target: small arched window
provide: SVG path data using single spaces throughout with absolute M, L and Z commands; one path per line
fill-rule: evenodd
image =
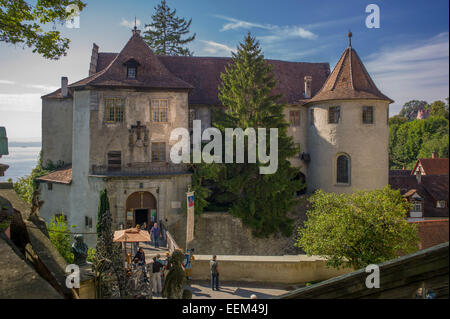
M 342 154 L 337 157 L 337 183 L 340 184 L 350 184 L 350 158 L 348 155 Z

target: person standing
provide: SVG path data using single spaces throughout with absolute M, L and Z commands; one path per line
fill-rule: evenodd
M 157 295 L 161 294 L 162 290 L 161 279 L 161 269 L 163 266 L 157 259 L 156 257 L 153 257 L 152 270 L 152 278 L 153 288 L 153 292 Z
M 215 254 L 210 262 L 211 280 L 211 286 L 212 290 L 219 290 L 219 265 L 217 261 L 217 257 Z
M 161 236 L 161 231 L 158 225 L 159 224 L 155 222 L 154 225 L 151 230 L 151 238 L 154 244 L 155 249 L 156 248 L 159 248 L 159 240 Z
M 191 279 L 192 269 L 192 265 L 191 261 L 195 259 L 193 255 L 194 249 L 192 248 L 193 249 L 188 249 L 185 255 L 185 259 L 183 264 L 185 271 L 186 279 L 189 280 Z

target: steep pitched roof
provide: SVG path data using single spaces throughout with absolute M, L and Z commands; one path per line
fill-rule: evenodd
M 424 199 L 424 217 L 449 217 L 449 210 L 448 205 L 444 208 L 437 208 L 436 205 L 437 201 L 444 200 L 448 203 L 449 197 L 449 193 L 448 189 L 449 185 L 449 175 L 425 175 L 421 177 L 421 183 L 419 184 L 416 177 L 411 175 L 409 176 L 389 176 L 389 184 L 394 189 L 399 189 L 403 196 L 411 195 L 411 190 L 418 192 Z
M 335 67 L 331 74 L 320 91 L 307 102 L 314 102 L 330 100 L 365 99 L 387 100 L 391 103 L 394 101 L 392 100 L 380 92 L 374 83 L 355 50 L 350 45 L 344 52 Z
M 411 175 L 415 174 L 418 165 L 420 164 L 422 168 L 425 175 L 448 175 L 449 173 L 449 159 L 447 158 L 428 158 L 424 159 L 418 159 L 412 171 L 411 170 Z
M 136 31 L 122 50 L 108 65 L 105 69 L 91 76 L 70 85 L 69 88 L 77 88 L 85 86 L 116 87 L 151 88 L 178 89 L 193 89 L 192 85 L 189 84 L 172 74 L 159 60 L 141 37 L 137 31 Z M 131 79 L 127 78 L 127 71 L 123 64 L 131 60 L 135 60 L 140 64 L 136 79 Z

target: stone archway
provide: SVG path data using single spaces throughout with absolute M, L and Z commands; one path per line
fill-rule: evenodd
M 144 221 L 148 224 L 152 221 L 152 217 L 157 221 L 157 203 L 156 198 L 149 192 L 143 191 L 139 191 L 133 193 L 129 195 L 126 201 L 126 215 L 125 217 L 127 228 L 133 227 L 137 224 L 141 225 Z

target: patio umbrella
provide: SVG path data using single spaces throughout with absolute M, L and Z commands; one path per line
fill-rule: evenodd
M 150 237 L 148 231 L 145 231 L 134 228 L 129 228 L 131 229 L 121 230 L 115 231 L 113 241 L 116 242 L 121 242 L 125 243 L 132 242 L 146 242 L 150 241 Z M 126 254 L 126 243 L 125 245 L 125 256 Z
M 114 232 L 114 237 L 113 241 L 116 242 L 146 242 L 150 241 L 150 237 L 148 231 L 139 230 L 135 228 L 131 228 L 129 229 L 123 230 L 119 230 Z

